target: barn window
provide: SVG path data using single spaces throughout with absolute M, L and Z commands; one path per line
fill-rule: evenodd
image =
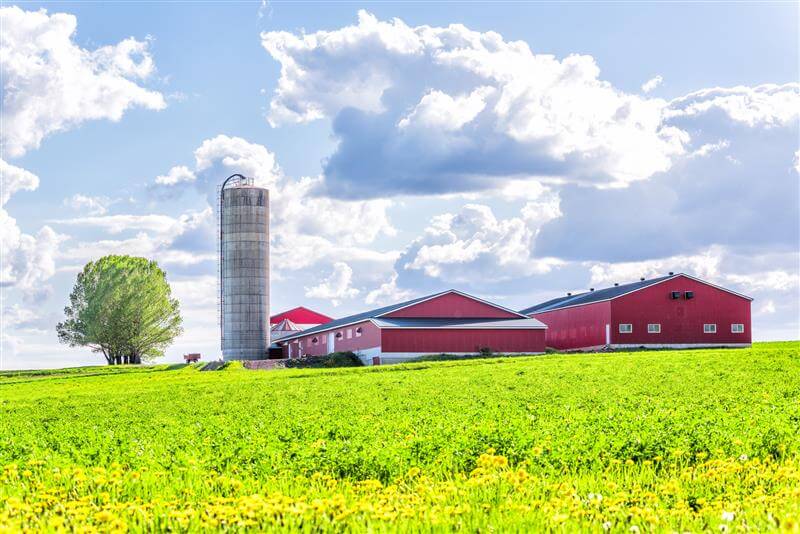
M 715 324 L 704 324 L 704 333 L 711 334 L 713 334 L 717 332 L 717 325 Z
M 632 324 L 628 323 L 622 323 L 620 324 L 619 325 L 619 333 L 632 333 L 633 329 Z
M 335 334 L 335 338 L 341 338 L 343 337 L 342 332 L 338 332 Z
M 648 324 L 648 325 L 647 329 L 648 333 L 654 334 L 661 333 L 661 324 L 657 323 L 653 323 L 655 324 Z
M 347 329 L 347 333 L 346 335 L 347 339 L 351 339 L 352 337 L 352 329 Z
M 734 333 L 744 333 L 744 324 L 731 324 L 731 332 Z
M 312 342 L 315 346 L 318 342 L 318 339 L 319 338 L 315 337 L 312 340 Z
M 357 337 L 361 337 L 362 333 L 362 329 L 361 327 L 357 327 L 355 331 L 355 336 Z

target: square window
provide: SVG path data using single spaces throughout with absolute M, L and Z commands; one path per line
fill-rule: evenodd
M 632 333 L 632 324 L 628 323 L 623 323 L 619 324 L 619 333 Z
M 352 337 L 352 329 L 347 329 L 347 333 L 346 335 L 347 339 L 351 339 Z
M 717 332 L 717 325 L 715 324 L 704 324 L 704 333 L 711 334 L 713 334 Z
M 657 323 L 653 323 L 655 324 L 648 324 L 648 333 L 661 333 L 661 324 Z
M 731 324 L 731 332 L 734 333 L 744 333 L 744 324 Z

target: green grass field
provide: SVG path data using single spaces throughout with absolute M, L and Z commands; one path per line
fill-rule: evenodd
M 95 368 L 0 374 L 0 530 L 196 531 L 206 529 L 332 531 L 598 531 L 671 531 L 798 530 L 800 521 L 800 342 L 755 344 L 752 349 L 676 351 L 546 356 L 420 363 L 373 368 L 248 371 L 234 365 L 220 372 L 199 372 L 195 367 Z

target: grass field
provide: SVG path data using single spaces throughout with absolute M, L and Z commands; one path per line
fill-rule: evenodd
M 800 519 L 800 342 L 757 344 L 752 349 L 676 351 L 546 356 L 410 364 L 375 368 L 248 371 L 234 365 L 220 372 L 199 372 L 195 367 L 165 366 L 140 369 L 75 368 L 64 372 L 0 374 L 0 530 L 196 531 L 213 527 L 244 530 L 357 531 L 598 531 L 671 531 L 798 530 Z

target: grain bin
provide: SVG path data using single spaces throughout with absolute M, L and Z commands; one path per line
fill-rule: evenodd
M 226 179 L 219 190 L 219 263 L 221 346 L 224 360 L 250 360 L 267 359 L 270 341 L 269 332 L 269 193 L 267 189 L 254 186 L 252 179 L 236 174 Z

